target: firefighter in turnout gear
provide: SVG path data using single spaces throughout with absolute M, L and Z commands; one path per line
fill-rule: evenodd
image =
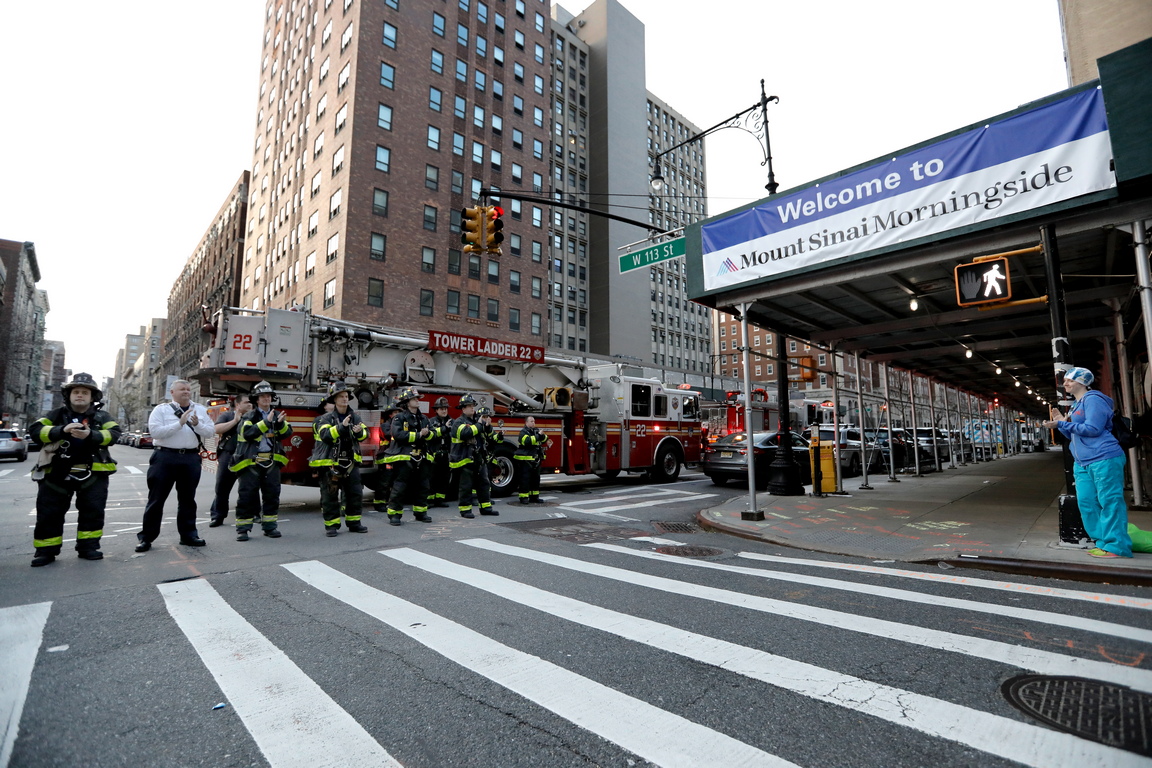
M 414 517 L 421 522 L 432 522 L 427 510 L 428 488 L 426 484 L 427 476 L 423 471 L 422 466 L 425 456 L 426 441 L 430 433 L 430 422 L 419 410 L 419 393 L 414 387 L 408 387 L 398 395 L 395 402 L 402 409 L 392 418 L 390 433 L 391 441 L 382 460 L 392 474 L 392 485 L 387 510 L 390 525 L 401 525 L 404 506 L 411 504 Z
M 280 468 L 289 462 L 282 443 L 292 435 L 292 429 L 287 422 L 284 412 L 275 410 L 273 404 L 275 397 L 273 388 L 266 381 L 260 381 L 248 395 L 253 408 L 242 416 L 236 431 L 237 443 L 230 470 L 237 474 L 239 489 L 236 510 L 237 541 L 248 541 L 255 517 L 259 512 L 264 536 L 278 539 L 282 535 L 278 528 L 278 511 L 281 489 Z
M 65 516 L 75 494 L 78 517 L 75 548 L 80 558 L 94 561 L 104 558 L 100 548 L 110 476 L 117 470 L 107 447 L 119 439 L 120 427 L 106 412 L 97 408 L 102 395 L 90 373 L 78 373 L 61 388 L 65 404 L 34 423 L 30 429 L 31 439 L 41 450 L 39 462 L 32 474 L 38 485 L 34 534 L 35 556 L 31 562 L 32 568 L 51 564 L 62 549 Z
M 392 420 L 401 410 L 397 404 L 393 403 L 381 412 L 379 431 L 380 438 L 375 461 L 376 469 L 374 481 L 375 485 L 373 504 L 374 511 L 381 513 L 386 513 L 389 499 L 392 489 L 394 474 L 392 465 L 385 462 L 386 453 L 392 442 L 391 434 Z
M 449 405 L 447 398 L 441 396 L 434 403 L 435 416 L 429 419 L 430 430 L 426 445 L 426 455 L 424 463 L 424 471 L 428 478 L 428 506 L 433 507 L 446 507 L 451 475 L 449 464 L 450 432 L 452 420 L 448 417 Z
M 546 437 L 543 432 L 535 427 L 535 420 L 533 416 L 526 416 L 518 438 L 518 446 L 513 458 L 517 461 L 519 472 L 518 498 L 521 504 L 542 503 L 539 498 L 540 478 L 540 467 L 546 449 L 551 446 L 551 440 Z
M 365 533 L 368 529 L 361 522 L 363 500 L 360 473 L 361 457 L 358 444 L 368 437 L 368 429 L 350 405 L 351 390 L 344 382 L 335 382 L 329 386 L 329 395 L 326 401 L 335 404 L 333 411 L 318 416 L 313 425 L 315 444 L 309 465 L 318 471 L 321 494 L 321 502 L 326 536 L 338 536 L 342 509 L 345 523 L 350 532 Z
M 462 517 L 473 518 L 472 508 L 474 491 L 482 515 L 499 515 L 492 507 L 487 463 L 489 440 L 493 432 L 489 418 L 476 413 L 476 400 L 470 395 L 465 395 L 458 401 L 462 414 L 452 422 L 450 430 L 451 439 L 450 466 L 459 475 L 459 512 Z

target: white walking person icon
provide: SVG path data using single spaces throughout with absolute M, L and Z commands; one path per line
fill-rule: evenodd
M 982 275 L 985 284 L 984 297 L 991 297 L 993 290 L 998 295 L 1003 295 L 1003 290 L 999 282 L 1006 278 L 1000 271 L 1000 265 L 996 263 Z

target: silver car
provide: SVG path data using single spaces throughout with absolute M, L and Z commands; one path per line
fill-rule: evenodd
M 13 458 L 20 462 L 24 462 L 27 458 L 29 445 L 17 431 L 9 429 L 0 429 L 0 458 Z

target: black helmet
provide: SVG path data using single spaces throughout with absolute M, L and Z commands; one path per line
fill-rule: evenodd
M 350 398 L 353 396 L 352 388 L 346 383 L 342 381 L 331 382 L 328 388 L 328 394 L 324 402 L 334 404 L 336 395 L 342 392 L 347 392 Z
M 265 394 L 269 394 L 275 396 L 275 392 L 272 386 L 267 381 L 259 381 L 249 393 L 249 399 L 251 403 L 256 404 L 260 395 Z
M 476 410 L 475 415 L 478 417 L 490 417 L 494 415 L 494 411 L 490 407 L 486 406 L 481 406 Z
M 82 372 L 74 375 L 72 380 L 66 383 L 62 387 L 62 392 L 66 402 L 69 398 L 70 392 L 74 387 L 85 387 L 92 391 L 92 398 L 94 402 L 102 399 L 103 392 L 98 388 L 94 379 L 89 373 Z
M 419 393 L 415 387 L 405 387 L 396 397 L 394 401 L 396 404 L 401 405 L 408 401 L 419 397 Z
M 446 397 L 441 396 L 435 401 L 434 405 L 434 409 L 445 408 L 449 408 L 449 403 Z
M 458 408 L 462 409 L 467 406 L 476 406 L 477 402 L 475 398 L 470 394 L 466 394 L 460 398 L 458 404 Z

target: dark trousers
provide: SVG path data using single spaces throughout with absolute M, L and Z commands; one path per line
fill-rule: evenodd
M 238 479 L 238 474 L 230 471 L 229 466 L 233 461 L 233 453 L 229 451 L 217 452 L 217 468 L 215 484 L 215 496 L 211 508 L 211 519 L 223 521 L 229 516 L 229 498 L 232 490 Z
M 377 463 L 374 480 L 375 486 L 373 500 L 373 507 L 376 512 L 382 512 L 386 510 L 392 490 L 393 481 L 395 474 L 391 465 L 384 463 Z
M 362 517 L 363 487 L 358 466 L 354 467 L 345 475 L 328 467 L 320 467 L 319 478 L 323 519 L 326 528 L 340 525 L 342 505 L 345 522 L 354 525 L 359 523 Z
M 188 449 L 185 453 L 155 449 L 150 460 L 147 474 L 148 498 L 143 517 L 143 527 L 136 537 L 143 542 L 152 542 L 159 536 L 165 503 L 173 488 L 177 491 L 178 500 L 176 520 L 177 529 L 181 538 L 198 538 L 196 526 L 196 507 L 195 495 L 201 473 L 201 460 L 196 449 Z
M 102 534 L 109 483 L 108 475 L 93 475 L 84 482 L 65 481 L 61 486 L 46 480 L 39 481 L 36 504 L 36 522 L 34 532 L 34 543 L 37 555 L 58 555 L 62 547 L 65 516 L 75 494 L 78 519 L 76 550 L 80 552 L 98 550 Z
M 429 504 L 443 503 L 446 499 L 449 491 L 451 476 L 447 452 L 441 452 L 424 459 L 425 469 L 428 476 Z
M 392 487 L 387 510 L 388 514 L 402 514 L 405 505 L 411 504 L 414 513 L 427 512 L 428 488 L 424 462 L 410 459 L 391 463 L 393 476 Z
M 486 510 L 492 506 L 490 495 L 490 482 L 486 462 L 478 459 L 459 468 L 459 508 L 461 512 L 470 510 L 473 505 L 473 492 L 481 510 Z
M 267 469 L 258 465 L 250 465 L 237 473 L 229 473 L 238 475 L 239 490 L 236 511 L 236 526 L 238 532 L 252 530 L 255 513 L 260 512 L 262 519 L 262 527 L 264 531 L 275 530 L 278 526 L 278 512 L 281 488 L 279 464 L 275 463 Z
M 523 459 L 515 461 L 519 469 L 519 475 L 518 496 L 520 500 L 529 500 L 533 497 L 539 498 L 540 480 L 540 466 L 537 461 L 530 459 Z

